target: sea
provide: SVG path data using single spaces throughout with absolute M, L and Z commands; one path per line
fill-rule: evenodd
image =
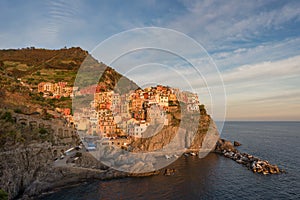
M 248 153 L 268 161 L 272 164 L 276 164 L 287 172 L 286 174 L 274 175 L 267 175 L 255 174 L 243 166 L 229 159 L 214 153 L 212 153 L 201 159 L 196 156 L 182 156 L 168 167 L 177 169 L 175 175 L 171 176 L 158 175 L 149 177 L 135 178 L 124 178 L 105 181 L 93 180 L 73 186 L 63 188 L 49 194 L 44 195 L 39 199 L 52 200 L 80 200 L 121 199 L 125 200 L 138 199 L 176 199 L 174 200 L 186 199 L 190 200 L 195 199 L 300 199 L 300 122 L 226 122 L 222 131 L 221 137 L 231 141 L 236 140 L 242 144 L 237 150 Z

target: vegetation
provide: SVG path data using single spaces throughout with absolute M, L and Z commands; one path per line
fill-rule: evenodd
M 1 115 L 0 119 L 4 120 L 6 122 L 11 122 L 12 124 L 13 120 L 11 113 L 6 111 L 7 112 L 5 112 Z
M 27 68 L 27 72 L 30 73 L 30 71 L 36 71 L 37 68 L 41 68 L 64 69 L 68 69 L 69 66 L 72 66 L 72 70 L 77 70 L 84 59 L 88 54 L 87 52 L 78 47 L 74 48 L 56 50 L 36 49 L 18 49 L 0 50 L 0 60 L 3 64 L 0 66 L 11 66 L 16 65 L 19 63 L 25 64 Z M 12 63 L 6 63 L 8 62 L 14 62 Z M 18 70 L 22 70 L 19 67 Z
M 8 200 L 8 192 L 7 194 L 4 190 L 0 189 L 0 200 Z
M 206 115 L 207 114 L 206 111 L 205 107 L 202 103 L 200 106 L 199 104 L 199 108 L 201 115 Z
M 15 110 L 14 108 L 14 112 L 19 114 L 23 114 L 22 110 L 20 108 L 16 108 Z
M 69 97 L 64 97 L 57 99 L 44 98 L 42 94 L 37 94 L 37 85 L 41 82 L 67 82 L 69 86 L 73 86 L 78 70 L 80 67 L 84 66 L 85 71 L 80 73 L 77 80 L 79 80 L 78 84 L 83 87 L 87 87 L 95 83 L 95 80 L 104 83 L 105 87 L 101 89 L 104 91 L 116 89 L 118 93 L 128 92 L 129 90 L 138 88 L 135 83 L 124 77 L 111 68 L 102 63 L 100 63 L 92 57 L 85 51 L 80 48 L 66 48 L 58 50 L 54 50 L 38 49 L 31 47 L 30 48 L 18 49 L 0 50 L 0 83 L 3 87 L 1 88 L 0 95 L 5 97 L 5 103 L 10 105 L 11 108 L 26 106 L 27 107 L 34 107 L 38 105 L 44 108 L 52 109 L 56 107 L 72 108 L 72 101 Z M 98 77 L 100 73 L 103 73 L 102 77 Z
M 13 118 L 11 112 L 5 111 L 7 112 L 0 113 L 0 148 L 2 148 L 5 146 L 9 146 L 22 143 L 22 144 L 26 143 L 30 143 L 33 141 L 46 142 L 44 141 L 53 142 L 54 137 L 52 133 L 51 135 L 48 130 L 44 128 L 33 127 L 21 125 L 16 123 Z
M 76 152 L 75 157 L 81 157 L 82 155 L 82 153 L 80 152 Z

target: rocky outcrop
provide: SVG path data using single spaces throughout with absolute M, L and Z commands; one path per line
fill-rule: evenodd
M 260 173 L 265 175 L 270 174 L 277 174 L 285 172 L 284 170 L 278 168 L 278 167 L 279 166 L 270 164 L 267 160 L 263 160 L 256 157 L 252 155 L 246 153 L 242 153 L 237 150 L 231 142 L 223 139 L 219 139 L 216 145 L 215 152 L 219 153 L 226 157 L 231 159 L 242 165 L 246 166 L 247 168 L 255 173 Z
M 241 146 L 241 143 L 240 143 L 236 141 L 234 141 L 234 145 L 235 147 L 240 146 Z
M 16 147 L 12 149 L 6 151 L 2 151 L 0 154 L 1 163 L 0 164 L 1 172 L 0 177 L 0 182 L 1 188 L 9 193 L 9 198 L 13 198 L 20 197 L 27 192 L 32 193 L 29 191 L 35 190 L 37 184 L 42 180 L 57 176 L 56 174 L 52 174 L 51 166 L 53 158 L 51 145 L 47 143 L 42 144 L 32 144 L 32 145 Z
M 173 169 L 168 168 L 166 170 L 165 168 L 164 175 L 167 176 L 171 176 L 175 174 L 176 170 L 177 169 L 171 168 Z
M 78 167 L 94 169 L 107 170 L 108 168 L 108 167 L 104 165 L 100 162 L 94 157 L 89 153 L 88 152 L 84 152 L 76 161 L 74 161 L 75 166 Z
M 177 151 L 180 147 L 180 150 L 188 152 L 196 152 L 207 153 L 212 151 L 215 147 L 216 143 L 219 138 L 219 134 L 216 126 L 213 120 L 210 116 L 206 114 L 206 109 L 200 110 L 200 115 L 197 113 L 185 116 L 178 113 L 172 114 L 172 117 L 169 117 L 170 121 L 168 126 L 164 126 L 160 131 L 148 129 L 145 131 L 156 132 L 156 134 L 151 137 L 137 139 L 131 143 L 131 150 L 134 152 L 150 152 L 162 149 L 173 145 L 174 146 L 167 149 L 171 151 L 168 153 L 172 153 L 172 150 Z
M 52 164 L 55 157 L 53 153 L 58 148 L 48 143 L 34 143 L 27 146 L 16 146 L 10 150 L 2 151 L 0 154 L 1 163 L 0 164 L 0 187 L 9 194 L 9 199 L 33 199 L 44 192 L 60 187 L 90 180 L 91 179 L 108 180 L 106 179 L 121 178 L 131 176 L 148 176 L 160 173 L 157 171 L 139 174 L 129 173 L 118 171 L 105 166 L 88 153 L 85 153 L 71 165 L 56 167 Z
M 224 150 L 230 152 L 237 152 L 236 148 L 234 146 L 231 142 L 224 139 L 219 139 L 217 142 L 216 146 L 215 151 L 218 152 L 222 153 Z

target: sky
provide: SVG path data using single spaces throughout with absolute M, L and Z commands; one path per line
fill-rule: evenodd
M 81 0 L 65 1 L 60 0 L 42 1 L 1 0 L 0 5 L 0 49 L 34 46 L 40 48 L 46 48 L 57 49 L 65 47 L 79 46 L 90 52 L 98 48 L 98 44 L 114 35 L 131 29 L 147 27 L 159 27 L 177 31 L 190 38 L 201 45 L 210 58 L 218 69 L 220 75 L 206 73 L 205 79 L 211 83 L 209 89 L 215 87 L 216 80 L 223 81 L 225 90 L 226 120 L 287 120 L 300 121 L 300 1 L 258 0 L 248 1 L 244 0 L 212 1 L 174 0 L 114 1 L 85 1 Z M 120 66 L 128 66 L 144 58 L 145 70 L 150 72 L 148 78 L 144 75 L 127 75 L 141 85 L 138 78 L 147 80 L 151 77 L 158 77 L 156 81 L 168 79 L 170 85 L 180 82 L 174 77 L 166 76 L 166 72 L 162 69 L 163 65 L 167 66 L 172 64 L 163 61 L 172 56 L 146 50 L 142 54 L 133 53 L 126 58 L 114 63 L 113 67 L 121 70 Z M 197 91 L 202 91 L 201 81 L 194 77 L 189 68 L 174 63 L 172 70 L 184 75 Z M 107 52 L 113 52 L 122 45 L 134 45 L 139 44 L 139 38 L 132 37 L 128 41 L 124 41 L 115 46 L 108 47 Z M 212 113 L 210 98 L 206 98 L 206 94 L 200 95 L 200 101 L 208 105 L 208 109 L 214 118 L 223 118 L 217 113 Z M 181 41 L 169 39 L 176 48 L 184 46 Z M 149 65 L 153 61 L 162 63 L 162 65 Z M 194 62 L 200 62 L 199 56 L 195 55 Z M 218 94 L 214 98 L 219 99 Z M 99 61 L 103 61 L 100 56 Z

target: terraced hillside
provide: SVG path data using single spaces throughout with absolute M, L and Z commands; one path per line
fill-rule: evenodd
M 116 71 L 102 63 L 100 63 L 89 55 L 87 51 L 85 51 L 78 47 L 72 47 L 74 48 L 53 50 L 29 48 L 21 49 L 0 50 L 0 86 L 1 107 L 9 107 L 18 108 L 27 112 L 33 112 L 37 107 L 41 107 L 49 109 L 53 109 L 55 107 L 67 107 L 71 108 L 71 98 L 63 98 L 60 100 L 50 99 L 46 100 L 37 93 L 37 85 L 41 82 L 67 82 L 69 86 L 73 86 L 78 70 L 83 62 L 90 67 L 90 73 L 84 75 L 89 76 L 93 76 L 95 68 L 105 71 L 99 81 L 103 82 L 106 86 L 107 90 L 113 89 L 122 76 Z M 131 81 L 124 77 L 122 80 L 127 85 L 131 85 L 136 88 L 136 85 Z M 86 85 L 92 84 L 92 81 L 85 81 Z M 25 111 L 29 109 L 30 111 Z

